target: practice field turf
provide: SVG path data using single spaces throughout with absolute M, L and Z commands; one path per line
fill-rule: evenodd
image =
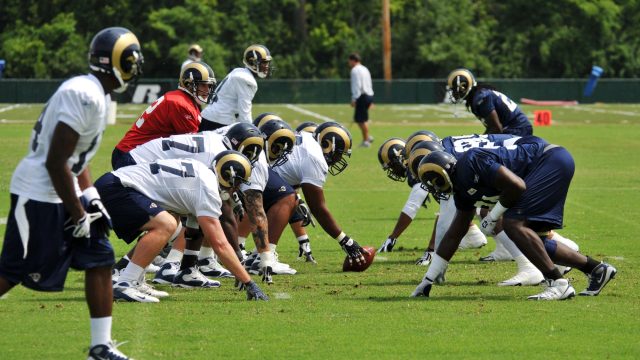
M 565 147 L 575 156 L 576 171 L 565 209 L 565 229 L 560 233 L 578 243 L 583 253 L 607 260 L 618 268 L 617 276 L 598 297 L 582 297 L 560 302 L 531 302 L 525 297 L 541 291 L 541 287 L 499 287 L 495 284 L 515 274 L 515 263 L 479 263 L 478 258 L 489 253 L 495 245 L 491 238 L 486 248 L 457 252 L 449 268 L 446 285 L 433 287 L 430 299 L 408 297 L 427 270 L 413 264 L 426 248 L 438 207 L 434 202 L 424 209 L 398 242 L 397 251 L 379 256 L 365 273 L 342 273 L 344 254 L 335 241 L 316 228 L 309 231 L 318 266 L 296 261 L 298 244 L 290 231 L 286 229 L 278 248 L 280 259 L 298 270 L 297 276 L 275 276 L 275 284 L 264 288 L 273 301 L 257 303 L 245 301 L 245 293 L 234 290 L 233 280 L 225 279 L 220 289 L 192 291 L 167 288 L 171 296 L 157 304 L 115 303 L 113 338 L 126 342 L 120 350 L 137 359 L 331 359 L 518 358 L 523 359 L 640 358 L 640 253 L 638 249 L 640 188 L 640 105 L 592 105 L 551 108 L 554 126 L 535 128 L 533 133 Z M 346 104 L 334 105 L 256 105 L 254 115 L 264 111 L 277 112 L 294 127 L 303 121 L 339 120 L 351 129 L 355 144 L 348 168 L 340 175 L 328 179 L 325 194 L 330 208 L 344 230 L 361 244 L 378 247 L 390 233 L 409 192 L 407 185 L 388 180 L 376 160 L 378 147 L 387 137 L 405 137 L 418 129 L 430 129 L 442 137 L 483 131 L 482 125 L 460 106 L 436 105 L 376 105 L 372 112 L 373 148 L 359 148 L 360 133 L 351 121 L 352 109 Z M 89 320 L 84 298 L 82 273 L 71 272 L 63 293 L 37 293 L 18 286 L 0 301 L 0 359 L 81 359 L 86 355 L 89 339 Z M 9 183 L 13 169 L 26 152 L 28 140 L 42 105 L 0 105 L 0 231 L 3 235 L 9 204 Z M 110 169 L 110 151 L 146 106 L 119 104 L 117 125 L 108 127 L 102 146 L 91 167 L 94 179 Z M 568 274 L 578 292 L 586 288 L 587 278 L 576 269 Z M 124 243 L 111 235 L 117 257 L 127 252 Z M 529 116 L 540 107 L 522 107 Z

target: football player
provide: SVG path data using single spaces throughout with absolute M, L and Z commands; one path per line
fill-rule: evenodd
M 241 152 L 254 163 L 254 170 L 251 174 L 250 180 L 251 184 L 241 184 L 242 191 L 252 187 L 263 188 L 266 181 L 267 164 L 263 153 L 264 139 L 259 130 L 250 124 L 241 123 L 225 128 L 224 134 L 207 131 L 195 134 L 174 135 L 167 138 L 156 139 L 139 146 L 123 156 L 127 163 L 132 164 L 148 163 L 160 159 L 188 158 L 200 161 L 205 164 L 211 164 L 215 156 L 223 151 L 232 149 Z M 193 266 L 187 261 L 182 261 L 183 253 L 197 254 L 199 268 L 205 276 L 222 277 L 228 277 L 228 271 L 219 265 L 215 258 L 211 247 L 205 245 L 200 249 L 201 240 L 196 232 L 188 237 L 191 241 L 185 243 L 179 240 L 175 242 L 171 251 L 168 255 L 166 261 L 156 273 L 154 283 L 171 284 L 183 287 L 211 287 L 211 282 L 207 281 L 197 282 L 205 279 L 190 270 Z M 232 205 L 233 194 L 225 194 L 225 198 L 222 204 L 222 210 L 221 222 L 227 238 L 237 253 L 237 226 Z M 117 271 L 125 268 L 127 264 L 127 260 L 121 260 L 117 267 Z M 266 244 L 257 247 L 263 251 L 269 251 Z M 184 276 L 176 276 L 178 270 L 182 271 Z M 194 280 L 185 282 L 185 276 Z M 247 208 L 252 209 L 251 203 Z M 251 211 L 249 217 L 253 217 Z
M 467 109 L 473 113 L 482 123 L 486 129 L 485 134 L 511 134 L 521 136 L 531 135 L 533 131 L 531 124 L 518 105 L 505 95 L 489 85 L 477 83 L 473 74 L 469 70 L 462 68 L 453 70 L 448 76 L 447 83 L 447 91 L 452 95 L 452 101 L 456 103 L 465 102 Z
M 191 44 L 188 50 L 188 58 L 183 62 L 181 66 L 181 70 L 185 68 L 185 66 L 193 62 L 200 61 L 202 60 L 203 53 L 203 49 L 200 45 L 196 44 Z
M 402 182 L 406 180 L 411 190 L 409 196 L 392 232 L 379 248 L 378 252 L 391 252 L 400 236 L 412 222 L 421 206 L 426 207 L 428 193 L 417 180 L 408 164 L 413 163 L 417 164 L 422 157 L 431 151 L 443 149 L 439 142 L 439 138 L 434 134 L 428 131 L 419 131 L 408 137 L 409 146 L 413 149 L 406 148 L 404 139 L 392 138 L 384 142 L 378 151 L 378 159 L 390 179 Z M 486 244 L 486 238 L 473 223 L 460 245 L 461 249 L 482 247 Z M 428 265 L 433 252 L 434 244 L 435 226 L 429 245 L 423 256 L 417 260 L 416 265 Z M 436 225 L 440 218 L 436 217 Z M 412 152 L 418 148 L 422 150 Z M 413 156 L 410 160 L 409 153 Z
M 139 302 L 159 302 L 158 297 L 149 294 L 147 290 L 140 288 L 145 268 L 172 237 L 180 231 L 181 224 L 175 215 L 187 216 L 186 227 L 193 229 L 201 228 L 205 241 L 213 247 L 220 259 L 246 289 L 248 299 L 268 300 L 268 298 L 252 280 L 242 266 L 224 234 L 220 221 L 222 201 L 220 191 L 232 192 L 249 179 L 251 172 L 250 162 L 245 156 L 232 150 L 225 150 L 217 155 L 209 166 L 192 159 L 181 159 L 159 160 L 155 162 L 124 167 L 104 175 L 96 181 L 97 190 L 103 197 L 105 207 L 113 213 L 113 226 L 118 237 L 129 243 L 145 232 L 138 241 L 138 246 L 126 268 L 121 272 L 118 281 L 114 286 L 114 299 Z M 189 272 L 191 276 L 188 280 L 198 281 L 198 277 L 203 276 L 194 268 Z M 195 258 L 190 262 L 195 266 Z M 199 279 L 204 283 L 208 279 Z
M 115 147 L 112 154 L 112 166 L 114 170 L 127 165 L 125 154 L 140 145 L 157 138 L 178 134 L 192 133 L 197 132 L 201 121 L 200 106 L 211 103 L 216 85 L 216 80 L 212 70 L 205 62 L 193 61 L 182 68 L 177 90 L 169 91 L 155 101 L 145 110 Z
M 296 270 L 291 268 L 288 264 L 280 263 L 276 249 L 280 235 L 286 225 L 286 221 L 294 211 L 295 205 L 295 192 L 270 168 L 287 161 L 287 157 L 294 146 L 294 133 L 283 120 L 277 120 L 269 128 L 262 127 L 260 131 L 264 137 L 265 146 L 261 160 L 258 165 L 261 169 L 261 181 L 242 188 L 245 208 L 248 215 L 240 224 L 238 228 L 238 240 L 243 250 L 248 232 L 252 233 L 256 249 L 243 263 L 250 273 L 263 275 L 263 280 L 270 284 L 273 280 L 270 274 L 295 274 Z M 229 129 L 239 125 L 235 124 L 214 130 L 218 133 L 223 134 Z M 240 126 L 252 126 L 242 122 Z M 258 259 L 263 259 L 263 261 L 254 261 Z
M 272 57 L 266 46 L 258 44 L 250 45 L 244 52 L 243 61 L 245 66 L 233 69 L 221 82 L 217 89 L 211 105 L 207 106 L 202 113 L 202 122 L 200 126 L 200 130 L 212 130 L 237 122 L 242 122 L 251 123 L 253 119 L 252 116 L 252 101 L 258 89 L 256 78 L 266 79 L 271 73 L 271 65 Z
M 347 165 L 346 157 L 350 157 L 352 141 L 349 131 L 341 125 L 335 122 L 325 122 L 318 126 L 313 135 L 304 131 L 296 135 L 296 144 L 287 162 L 273 169 L 292 187 L 300 187 L 311 212 L 325 232 L 337 241 L 349 258 L 350 262 L 360 263 L 365 261 L 363 254 L 367 253 L 357 242 L 346 234 L 334 219 L 325 202 L 323 187 L 326 180 L 327 172 L 335 176 L 344 170 Z
M 11 204 L 0 262 L 0 297 L 18 284 L 39 291 L 62 291 L 69 267 L 85 270 L 85 293 L 91 319 L 91 344 L 88 359 L 129 359 L 116 349 L 111 339 L 112 309 L 112 286 L 109 278 L 114 259 L 114 251 L 107 237 L 112 222 L 91 182 L 88 165 L 98 150 L 106 125 L 111 93 L 124 91 L 129 83 L 141 73 L 143 58 L 139 42 L 133 33 L 122 27 L 111 27 L 102 30 L 93 37 L 89 52 L 90 74 L 73 77 L 62 84 L 48 101 L 33 129 L 28 155 L 20 162 L 13 175 L 10 186 Z
M 574 267 L 585 273 L 589 279 L 589 286 L 579 295 L 596 296 L 615 275 L 617 271 L 613 266 L 583 255 L 550 238 L 549 232 L 562 226 L 564 205 L 575 167 L 573 159 L 567 150 L 557 145 L 550 144 L 539 138 L 530 137 L 525 141 L 501 147 L 472 148 L 456 157 L 444 151 L 432 152 L 420 161 L 418 172 L 420 180 L 434 195 L 443 198 L 453 195 L 456 213 L 437 250 L 430 266 L 422 281 L 413 292 L 412 296 L 429 296 L 433 279 L 445 269 L 466 229 L 466 225 L 474 216 L 478 204 L 493 204 L 493 209 L 483 218 L 480 228 L 486 234 L 492 234 L 498 219 L 502 216 L 504 231 L 523 253 L 544 275 L 546 287 L 543 292 L 528 297 L 533 300 L 561 300 L 574 297 L 575 291 L 569 282 L 555 266 L 554 262 Z

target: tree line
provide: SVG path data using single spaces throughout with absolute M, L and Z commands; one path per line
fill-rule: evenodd
M 199 43 L 204 49 L 204 60 L 219 74 L 224 75 L 232 68 L 240 65 L 244 48 L 253 43 L 262 43 L 272 51 L 275 78 L 346 78 L 349 74 L 346 58 L 352 52 L 359 52 L 374 78 L 383 78 L 381 20 L 382 0 L 190 0 L 178 1 L 156 0 L 48 0 L 4 0 L 0 15 L 0 58 L 6 60 L 5 78 L 62 78 L 87 71 L 87 49 L 92 36 L 106 26 L 125 26 L 140 38 L 145 58 L 144 77 L 177 77 L 190 43 Z M 544 1 L 520 0 L 501 1 L 485 0 L 390 0 L 392 41 L 392 70 L 394 78 L 444 78 L 451 69 L 462 66 L 471 69 L 479 77 L 506 78 L 529 78 L 586 77 L 594 64 L 603 67 L 606 77 L 638 77 L 640 67 L 640 0 L 566 0 Z

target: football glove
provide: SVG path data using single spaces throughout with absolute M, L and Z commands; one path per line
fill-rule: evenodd
M 105 234 L 108 238 L 110 231 L 113 227 L 111 218 L 109 214 L 101 201 L 98 191 L 95 187 L 92 186 L 87 188 L 82 192 L 83 196 L 90 203 L 86 210 L 88 214 L 95 213 L 100 213 L 102 217 L 96 217 L 95 220 L 91 221 L 96 231 L 101 234 Z
M 421 282 L 416 288 L 411 295 L 411 297 L 421 297 L 419 296 L 429 297 L 430 292 L 433 282 L 432 280 L 425 276 Z
M 96 213 L 85 213 L 82 218 L 78 220 L 78 222 L 74 224 L 72 219 L 70 217 L 65 223 L 64 230 L 68 230 L 72 229 L 72 236 L 76 238 L 90 238 L 91 223 L 102 217 L 102 214 L 98 212 Z
M 433 251 L 427 250 L 426 250 L 422 257 L 417 260 L 415 264 L 421 266 L 428 266 L 430 263 L 432 259 L 432 255 Z
M 258 301 L 259 300 L 268 301 L 269 297 L 265 294 L 253 280 L 251 280 L 247 283 L 242 285 L 246 291 L 247 295 L 247 300 L 254 300 Z
M 494 235 L 493 234 L 498 219 L 493 219 L 490 213 L 487 216 L 483 218 L 480 224 L 480 229 L 482 233 L 488 236 Z
M 396 243 L 397 240 L 398 239 L 389 237 L 383 243 L 378 250 L 377 253 L 388 252 L 392 252 L 392 250 Z
M 233 211 L 236 216 L 239 220 L 240 221 L 242 221 L 244 216 L 244 212 L 243 203 L 241 198 L 237 191 L 232 193 L 231 200 Z
M 315 227 L 315 223 L 312 216 L 309 208 L 305 201 L 298 195 L 297 194 L 298 204 L 295 211 L 299 216 L 303 218 L 302 222 L 302 226 L 305 227 L 309 225 L 310 224 L 314 227 Z
M 305 239 L 303 240 L 299 240 L 299 251 L 298 260 L 302 259 L 303 254 L 306 262 L 310 262 L 314 264 L 318 264 L 312 255 L 312 252 L 310 247 L 310 243 L 309 239 Z
M 365 259 L 362 253 L 367 253 L 356 241 L 345 235 L 342 240 L 339 241 L 339 243 L 345 253 L 348 255 L 350 264 L 352 264 L 354 260 L 359 264 L 364 263 Z

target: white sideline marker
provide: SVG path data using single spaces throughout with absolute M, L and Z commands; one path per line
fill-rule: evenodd
M 291 295 L 288 293 L 283 292 L 279 293 L 274 293 L 274 298 L 277 299 L 282 299 L 286 300 L 287 299 L 291 299 Z
M 315 118 L 322 120 L 325 122 L 337 122 L 336 120 L 326 116 L 310 111 L 295 105 L 291 104 L 285 104 L 285 107 L 302 114 L 314 117 Z

